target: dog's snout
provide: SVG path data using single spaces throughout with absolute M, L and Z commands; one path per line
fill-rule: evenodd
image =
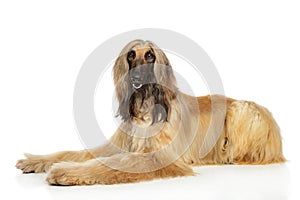
M 137 67 L 133 69 L 132 69 L 130 73 L 130 77 L 132 82 L 137 82 L 135 83 L 142 82 L 142 78 L 143 80 L 142 76 L 143 74 L 141 68 L 142 67 Z
M 134 74 L 131 76 L 131 80 L 134 82 L 140 82 L 141 80 L 141 76 L 138 74 Z

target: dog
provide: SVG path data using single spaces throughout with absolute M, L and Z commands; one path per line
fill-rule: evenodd
M 285 161 L 282 151 L 282 140 L 279 127 L 269 111 L 265 108 L 253 102 L 237 100 L 220 95 L 213 95 L 194 97 L 180 92 L 176 84 L 176 80 L 170 63 L 164 52 L 151 41 L 135 40 L 125 46 L 116 60 L 113 69 L 113 75 L 117 100 L 119 104 L 118 115 L 122 120 L 121 124 L 107 144 L 94 149 L 75 151 L 67 151 L 46 155 L 38 155 L 24 154 L 28 158 L 17 161 L 16 167 L 26 173 L 34 173 L 47 172 L 47 182 L 52 185 L 81 185 L 130 183 L 155 179 L 194 175 L 192 166 L 231 164 L 262 164 L 281 163 Z

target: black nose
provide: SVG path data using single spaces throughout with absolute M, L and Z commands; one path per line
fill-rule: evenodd
M 141 76 L 138 74 L 133 74 L 131 77 L 131 81 L 135 83 L 141 82 L 142 80 L 141 81 Z

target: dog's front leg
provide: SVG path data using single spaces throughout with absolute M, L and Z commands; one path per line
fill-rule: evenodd
M 54 164 L 49 171 L 47 179 L 48 183 L 52 185 L 81 185 L 104 184 L 109 184 L 130 183 L 155 179 L 158 178 L 162 178 L 193 175 L 194 173 L 191 168 L 180 161 L 176 161 L 166 166 L 158 166 L 158 168 L 153 170 L 150 166 L 155 166 L 159 161 L 152 156 L 144 156 L 128 153 L 124 153 L 120 154 L 117 154 L 111 157 L 90 160 L 82 163 L 74 163 L 70 162 Z
M 94 149 L 77 151 L 64 151 L 46 155 L 39 155 L 25 154 L 26 159 L 17 160 L 16 167 L 17 168 L 23 171 L 23 173 L 36 173 L 47 172 L 50 167 L 55 163 L 64 162 L 84 162 L 88 160 L 93 159 L 96 157 L 103 156 L 103 157 L 110 156 L 119 152 L 120 150 L 116 148 L 112 145 L 108 142 L 107 144 Z
M 15 167 L 23 171 L 23 173 L 37 173 L 46 172 L 54 163 L 65 162 L 84 162 L 88 160 L 92 159 L 96 157 L 107 157 L 121 152 L 121 148 L 115 147 L 120 145 L 116 143 L 118 142 L 112 141 L 113 143 L 109 142 L 99 147 L 92 149 L 88 150 L 74 151 L 64 151 L 46 155 L 39 155 L 25 154 L 25 159 L 18 160 Z M 112 138 L 118 138 L 120 134 L 124 134 L 118 129 L 115 134 Z M 120 143 L 124 143 L 121 140 L 113 139 Z
M 83 151 L 65 151 L 47 155 L 39 155 L 25 154 L 26 159 L 17 160 L 16 167 L 17 168 L 23 171 L 23 173 L 39 173 L 48 171 L 52 164 L 63 161 L 83 162 L 90 159 L 94 158 L 94 157 L 90 152 L 86 150 L 81 150 Z

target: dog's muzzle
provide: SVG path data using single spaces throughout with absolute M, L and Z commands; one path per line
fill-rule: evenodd
M 136 75 L 132 77 L 131 76 L 131 80 L 132 86 L 136 89 L 138 89 L 142 87 L 143 86 L 142 79 L 141 80 L 140 76 Z
M 148 83 L 152 82 L 155 80 L 153 70 L 153 66 L 152 64 L 148 64 L 146 65 L 141 65 L 130 70 L 130 80 L 133 88 L 137 90 L 138 89 L 139 89 L 144 85 Z

